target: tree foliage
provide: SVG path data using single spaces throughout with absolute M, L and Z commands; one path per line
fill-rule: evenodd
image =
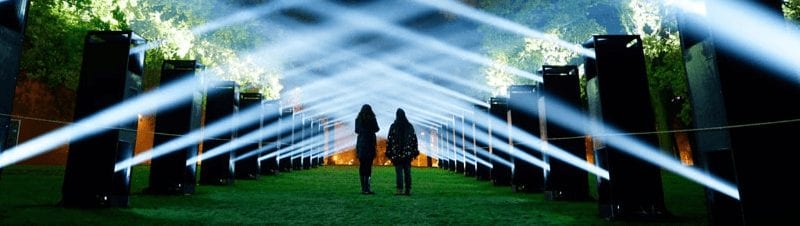
M 667 100 L 677 97 L 686 97 L 687 89 L 675 19 L 671 12 L 658 1 L 654 0 L 600 1 L 578 0 L 560 1 L 556 4 L 548 0 L 528 1 L 486 0 L 479 3 L 483 10 L 572 43 L 580 44 L 596 34 L 615 34 L 624 33 L 641 35 L 643 39 L 649 79 L 651 88 L 655 93 L 668 94 Z M 580 64 L 580 55 L 549 42 L 525 37 L 498 30 L 487 25 L 480 29 L 485 35 L 483 46 L 486 53 L 498 64 L 513 66 L 534 73 L 544 64 L 562 65 L 567 64 Z M 485 71 L 486 83 L 496 89 L 496 93 L 503 93 L 508 85 L 533 83 L 523 78 L 519 78 L 507 72 L 493 68 L 487 67 Z M 689 104 L 684 102 L 679 108 L 677 115 L 687 123 L 689 119 Z
M 72 89 L 77 87 L 82 58 L 83 38 L 87 31 L 101 29 L 126 29 L 126 23 L 120 22 L 121 12 L 118 8 L 105 8 L 98 10 L 99 14 L 94 13 L 92 7 L 108 7 L 110 6 L 87 1 L 36 0 L 31 2 L 26 30 L 25 46 L 21 63 L 21 67 L 29 78 L 41 80 L 52 86 L 64 85 Z
M 784 15 L 787 19 L 794 22 L 795 23 L 800 22 L 800 0 L 786 0 L 788 1 L 784 1 L 783 7 Z
M 606 25 L 599 23 L 607 21 L 609 16 L 613 17 L 618 11 L 617 1 L 600 1 L 582 0 L 560 1 L 556 4 L 547 0 L 530 1 L 486 0 L 480 2 L 480 7 L 484 10 L 496 15 L 569 42 L 579 44 L 588 39 L 593 34 L 604 34 L 609 30 L 618 30 L 619 25 Z M 480 29 L 484 35 L 483 47 L 486 53 L 498 64 L 512 66 L 530 72 L 537 72 L 544 64 L 561 65 L 577 60 L 580 56 L 571 51 L 547 41 L 519 36 L 485 25 Z M 488 67 L 485 71 L 486 79 L 496 95 L 504 93 L 508 85 L 515 84 L 530 84 L 534 81 L 518 77 L 499 69 Z M 600 9 L 605 13 L 595 13 Z
M 633 34 L 640 35 L 643 41 L 646 64 L 653 108 L 656 114 L 656 126 L 658 130 L 669 130 L 671 120 L 677 118 L 684 124 L 690 123 L 690 105 L 686 100 L 688 89 L 674 14 L 658 0 L 595 1 L 583 0 L 554 1 L 546 0 L 520 1 L 504 0 L 481 0 L 481 9 L 568 42 L 579 44 L 597 34 Z M 498 64 L 511 66 L 531 72 L 536 72 L 543 65 L 550 64 L 555 65 L 580 64 L 582 56 L 549 42 L 528 38 L 498 30 L 489 26 L 484 26 L 481 30 L 485 35 L 483 46 L 487 54 Z M 529 84 L 533 82 L 488 66 L 484 71 L 487 84 L 495 89 L 495 94 L 503 94 L 507 86 L 513 84 Z M 671 150 L 671 145 L 668 136 L 661 136 L 661 145 L 666 150 Z
M 145 0 L 36 0 L 31 3 L 22 68 L 32 78 L 42 80 L 53 86 L 63 85 L 75 90 L 79 78 L 84 35 L 91 30 L 132 30 L 152 43 L 159 43 L 158 48 L 147 51 L 145 78 L 145 86 L 149 88 L 157 85 L 159 80 L 160 66 L 164 59 L 197 59 L 208 67 L 212 74 L 221 78 L 238 81 L 248 91 L 262 92 L 267 98 L 277 98 L 281 89 L 279 78 L 281 69 L 278 64 L 266 65 L 256 63 L 252 56 L 246 56 L 247 50 L 253 49 L 267 41 L 270 37 L 256 20 L 229 26 L 207 33 L 193 32 L 193 28 L 212 22 L 236 12 L 238 8 L 223 1 L 193 0 L 175 1 Z
M 688 125 L 691 120 L 690 104 L 684 100 L 688 97 L 688 84 L 686 76 L 675 15 L 671 8 L 663 6 L 661 1 L 653 0 L 631 0 L 628 5 L 629 13 L 622 18 L 628 33 L 638 34 L 642 36 L 650 89 L 653 96 L 654 105 L 663 105 L 663 112 L 680 119 L 683 124 Z M 656 106 L 657 111 L 660 106 Z

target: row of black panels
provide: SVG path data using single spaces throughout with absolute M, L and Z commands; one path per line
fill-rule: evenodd
M 203 184 L 231 184 L 235 178 L 254 178 L 261 174 L 275 173 L 278 169 L 277 158 L 265 158 L 259 161 L 259 157 L 322 133 L 320 122 L 298 118 L 289 110 L 292 120 L 279 116 L 280 110 L 276 102 L 264 102 L 262 95 L 255 93 L 239 93 L 237 83 L 229 81 L 218 81 L 207 87 L 206 95 L 199 91 L 193 94 L 191 100 L 166 109 L 160 109 L 157 116 L 154 140 L 155 147 L 198 129 L 204 112 L 207 126 L 237 113 L 240 109 L 260 108 L 261 118 L 236 129 L 232 126 L 224 132 L 204 138 L 202 148 L 207 151 L 219 147 L 236 138 L 238 134 L 246 134 L 259 131 L 261 127 L 279 122 L 292 124 L 284 133 L 269 135 L 235 150 L 202 160 L 199 182 Z M 136 122 L 130 122 L 71 143 L 62 191 L 62 203 L 66 206 L 84 207 L 103 206 L 127 206 L 130 192 L 130 166 L 115 173 L 115 163 L 132 158 L 136 135 Z M 75 121 L 89 117 L 102 110 L 136 96 L 141 90 L 141 79 L 144 66 L 144 53 L 130 53 L 131 49 L 143 44 L 145 40 L 130 31 L 94 31 L 87 34 L 84 49 L 84 57 L 77 97 Z M 149 192 L 163 194 L 184 194 L 193 193 L 196 179 L 196 164 L 187 164 L 187 160 L 198 156 L 199 145 L 189 145 L 152 160 Z M 162 84 L 173 82 L 183 77 L 193 77 L 200 65 L 195 61 L 165 61 L 162 68 Z M 309 152 L 303 152 L 303 168 L 321 165 L 322 155 L 315 155 L 311 160 Z M 256 154 L 249 153 L 271 143 L 280 144 Z M 237 156 L 250 155 L 250 157 L 234 161 Z M 202 100 L 205 95 L 206 101 L 204 110 Z M 317 152 L 322 147 L 315 146 Z
M 515 190 L 533 192 L 545 191 L 548 196 L 557 199 L 585 199 L 589 197 L 586 172 L 532 148 L 531 141 L 518 134 L 506 132 L 509 125 L 529 134 L 549 138 L 582 137 L 583 132 L 546 119 L 561 112 L 547 112 L 548 109 L 561 109 L 557 104 L 575 109 L 582 109 L 576 66 L 544 66 L 542 70 L 544 83 L 534 86 L 513 86 L 509 88 L 509 97 L 494 97 L 489 100 L 490 107 L 475 112 L 488 111 L 488 115 L 508 125 L 494 125 L 490 123 L 474 123 L 470 120 L 482 120 L 483 114 L 473 114 L 477 118 L 444 124 L 440 129 L 440 150 L 447 150 L 453 153 L 443 153 L 448 159 L 441 159 L 440 163 L 443 167 L 460 173 L 460 168 L 466 166 L 475 167 L 476 177 L 480 179 L 490 179 L 495 185 L 512 185 Z M 596 49 L 598 59 L 586 58 L 587 88 L 589 114 L 594 118 L 624 131 L 655 131 L 646 75 L 641 41 L 638 36 L 595 36 L 585 47 Z M 593 146 L 596 164 L 609 172 L 612 181 L 598 177 L 598 195 L 601 215 L 611 218 L 628 217 L 660 217 L 668 215 L 663 200 L 660 171 L 658 167 L 626 154 L 616 146 Z M 473 144 L 462 142 L 460 137 L 476 137 L 470 130 L 463 130 L 465 121 L 468 127 L 476 127 L 484 130 L 494 142 L 508 143 L 513 150 L 540 159 L 549 164 L 549 171 L 518 158 L 502 148 L 479 142 L 480 137 L 472 138 Z M 585 147 L 583 139 L 556 139 L 548 142 L 565 150 L 574 156 L 585 160 Z M 492 164 L 489 173 L 478 164 L 471 164 L 463 160 L 468 155 Z M 656 147 L 655 135 L 637 135 L 636 139 Z M 494 157 L 488 158 L 479 151 L 485 147 Z M 490 128 L 479 128 L 480 124 L 489 125 Z M 511 166 L 502 163 L 510 162 Z

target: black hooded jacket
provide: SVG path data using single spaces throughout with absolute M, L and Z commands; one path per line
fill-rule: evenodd
M 378 123 L 372 110 L 369 105 L 364 105 L 356 118 L 355 127 L 355 133 L 357 133 L 356 153 L 359 159 L 374 159 L 376 155 L 376 137 L 375 133 L 379 131 Z
M 393 161 L 402 161 L 414 159 L 419 155 L 417 138 L 413 126 L 407 119 L 403 110 L 402 109 L 398 109 L 395 120 L 391 126 L 389 131 L 386 152 L 386 156 Z

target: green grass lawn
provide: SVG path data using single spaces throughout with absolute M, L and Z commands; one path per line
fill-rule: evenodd
M 360 195 L 357 167 L 332 166 L 265 177 L 252 181 L 238 180 L 231 186 L 198 186 L 196 193 L 190 196 L 161 196 L 145 195 L 140 192 L 147 184 L 148 168 L 142 166 L 134 168 L 131 203 L 130 208 L 90 209 L 69 209 L 56 206 L 60 198 L 64 168 L 60 166 L 15 166 L 5 169 L 0 179 L 0 225 L 59 224 L 82 225 L 111 224 L 115 225 L 182 224 L 349 224 L 390 225 L 416 224 L 451 225 L 532 225 L 536 224 L 581 225 L 631 224 L 696 225 L 707 224 L 702 187 L 671 174 L 664 174 L 665 197 L 669 210 L 675 215 L 674 219 L 656 222 L 608 222 L 598 216 L 596 202 L 557 202 L 545 200 L 542 194 L 527 194 L 513 193 L 510 187 L 499 187 L 439 169 L 412 168 L 413 184 L 412 196 L 394 196 L 394 170 L 390 167 L 374 167 L 373 187 L 377 194 L 372 196 Z

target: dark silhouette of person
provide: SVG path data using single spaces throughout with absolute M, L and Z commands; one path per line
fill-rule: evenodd
M 413 127 L 406 117 L 405 112 L 399 107 L 396 113 L 396 118 L 389 130 L 388 139 L 386 150 L 386 155 L 392 162 L 395 167 L 396 175 L 396 183 L 397 191 L 396 195 L 410 195 L 411 185 L 411 178 L 410 171 L 411 161 L 419 155 L 417 138 Z
M 375 133 L 379 131 L 379 127 L 374 113 L 370 105 L 366 104 L 362 106 L 362 107 L 356 119 L 355 126 L 355 133 L 357 133 L 356 154 L 359 161 L 359 173 L 360 177 L 362 194 L 374 194 L 370 187 L 371 174 L 373 161 L 376 156 L 376 137 Z

